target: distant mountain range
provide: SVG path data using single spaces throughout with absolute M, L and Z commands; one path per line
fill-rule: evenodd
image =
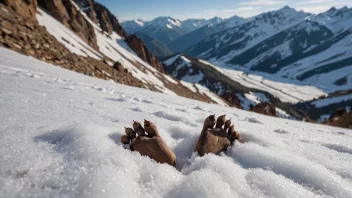
M 175 50 L 171 50 L 168 45 L 169 44 L 184 35 L 205 26 L 213 26 L 222 23 L 223 19 L 216 17 L 207 20 L 203 19 L 190 19 L 182 21 L 169 17 L 159 17 L 151 21 L 145 21 L 138 19 L 130 21 L 126 21 L 121 24 L 128 34 L 133 34 L 142 35 L 141 38 L 150 50 L 152 50 L 157 57 L 164 57 L 170 55 L 175 52 Z

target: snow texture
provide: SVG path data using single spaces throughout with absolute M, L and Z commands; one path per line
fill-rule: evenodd
M 351 130 L 269 117 L 233 108 L 205 103 L 176 96 L 172 96 L 147 90 L 118 84 L 90 77 L 47 64 L 0 47 L 0 133 L 0 197 L 184 197 L 352 197 L 352 134 Z M 163 164 L 159 164 L 149 158 L 124 148 L 119 141 L 124 132 L 124 126 L 131 126 L 133 120 L 143 121 L 143 119 L 151 120 L 158 126 L 161 136 L 177 156 L 176 168 Z M 220 156 L 209 154 L 201 158 L 192 152 L 201 130 L 204 119 L 211 114 L 221 115 L 225 112 L 241 134 L 243 143 L 236 143 Z

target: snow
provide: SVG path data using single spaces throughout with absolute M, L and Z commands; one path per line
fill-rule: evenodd
M 163 77 L 170 82 L 174 84 L 178 84 L 178 82 L 173 79 L 173 78 L 169 76 L 164 74 Z
M 169 66 L 175 62 L 180 56 L 181 55 L 176 55 L 168 59 L 163 62 L 165 64 L 163 65 Z
M 270 117 L 223 106 L 205 103 L 176 96 L 172 96 L 143 89 L 118 84 L 86 76 L 48 64 L 0 47 L 0 109 L 1 113 L 0 126 L 0 197 L 176 197 L 352 197 L 352 134 L 351 130 Z M 177 163 L 176 168 L 163 164 L 159 164 L 149 158 L 124 148 L 118 141 L 123 133 L 123 126 L 131 126 L 133 120 L 142 121 L 148 119 L 156 123 L 165 142 L 177 154 Z M 218 156 L 210 154 L 202 157 L 192 153 L 206 115 L 214 114 L 221 115 L 225 112 L 241 134 L 243 144 L 237 142 L 224 153 Z
M 352 102 L 352 94 L 350 94 L 348 95 L 338 96 L 330 98 L 326 98 L 311 102 L 311 104 L 315 106 L 317 108 L 319 108 L 327 106 L 331 104 L 339 103 L 344 101 L 348 101 L 351 100 Z

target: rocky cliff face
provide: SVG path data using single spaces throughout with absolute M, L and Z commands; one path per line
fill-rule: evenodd
M 32 20 L 36 20 L 35 16 L 36 12 L 37 4 L 37 0 L 0 0 L 0 3 L 3 3 L 8 6 L 8 7 L 22 16 L 28 18 Z
M 125 37 L 127 36 L 127 34 L 125 30 L 122 27 L 115 16 L 105 7 L 102 5 L 96 2 L 94 4 L 94 9 L 99 22 L 101 26 L 102 30 L 107 32 L 110 34 L 114 31 L 120 35 L 120 36 Z
M 42 7 L 54 17 L 66 26 L 72 30 L 86 42 L 95 49 L 99 49 L 97 43 L 97 41 L 93 26 L 87 22 L 83 15 L 82 15 L 72 3 L 71 0 L 38 0 L 38 4 Z
M 147 62 L 159 71 L 165 73 L 164 69 L 162 65 L 156 58 L 147 48 L 144 44 L 142 40 L 138 38 L 135 34 L 134 34 L 127 36 L 125 39 L 126 43 L 129 45 L 132 50 L 134 50 L 139 57 L 146 62 Z
M 127 36 L 127 32 L 123 29 L 118 20 L 107 8 L 99 3 L 98 3 L 93 0 L 74 0 L 80 8 L 84 10 L 88 17 L 93 21 L 100 24 L 101 29 L 106 32 L 110 34 L 114 31 L 123 37 Z

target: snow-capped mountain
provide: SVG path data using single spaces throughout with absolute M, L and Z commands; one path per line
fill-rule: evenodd
M 261 74 L 271 79 L 278 77 L 287 78 L 295 81 L 299 80 L 307 84 L 315 85 L 329 93 L 340 90 L 351 89 L 352 85 L 351 77 L 352 73 L 351 65 L 352 55 L 351 47 L 352 43 L 351 27 L 352 21 L 351 8 L 331 9 L 325 13 L 317 15 L 310 15 L 303 12 L 298 12 L 288 7 L 286 7 L 280 10 L 259 15 L 249 22 L 226 31 L 215 34 L 207 38 L 195 45 L 189 48 L 186 53 L 209 61 L 217 65 L 231 68 L 235 68 L 251 72 L 265 72 Z
M 207 37 L 211 35 L 222 31 L 236 26 L 241 24 L 251 19 L 245 19 L 241 17 L 235 16 L 232 17 L 228 19 L 222 20 L 215 19 L 215 22 L 209 24 L 186 34 L 175 40 L 167 45 L 169 49 L 176 53 L 185 51 L 187 48 L 201 41 Z
M 166 44 L 179 37 L 183 35 L 193 31 L 207 25 L 212 26 L 222 22 L 223 19 L 216 17 L 207 20 L 205 19 L 189 19 L 182 21 L 175 19 L 171 17 L 158 17 L 151 21 L 134 20 L 130 21 L 126 21 L 121 24 L 129 34 L 139 32 L 146 34 Z
M 137 32 L 142 28 L 143 28 L 146 23 L 146 22 L 141 19 L 134 19 L 136 20 L 129 21 L 125 21 L 121 23 L 121 24 L 128 34 L 131 34 Z
M 331 30 L 332 32 L 337 33 L 344 31 L 352 27 L 351 19 L 352 17 L 352 8 L 344 7 L 340 9 L 335 9 L 337 8 L 333 7 L 331 9 L 326 12 L 316 15 L 311 16 L 309 19 L 313 21 L 315 21 L 325 26 Z
M 200 57 L 206 59 L 218 60 L 224 62 L 225 62 L 249 48 L 280 32 L 281 31 L 296 25 L 304 20 L 309 14 L 303 12 L 299 12 L 287 6 L 279 10 L 261 14 L 255 17 L 248 22 L 243 24 L 211 36 L 205 39 L 196 45 L 193 46 L 187 50 L 187 54 Z
M 150 36 L 155 38 L 165 44 L 166 44 L 179 37 L 187 32 L 187 30 L 183 28 L 180 20 L 171 18 L 172 17 L 159 17 L 149 22 L 142 28 L 139 31 Z

